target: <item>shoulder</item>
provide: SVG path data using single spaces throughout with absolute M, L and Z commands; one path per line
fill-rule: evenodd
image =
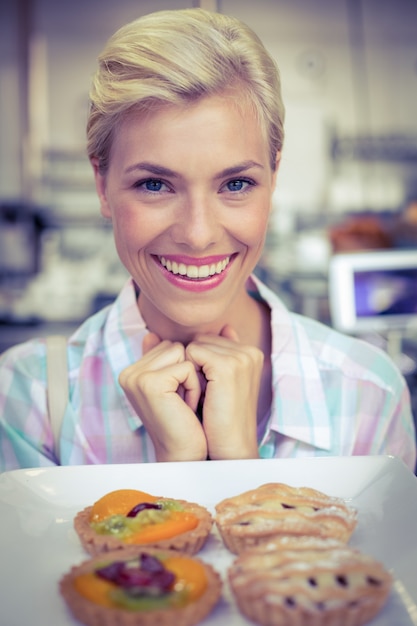
M 340 369 L 347 377 L 358 377 L 388 388 L 404 384 L 403 376 L 397 366 L 385 351 L 364 339 L 343 334 L 324 324 L 298 315 L 294 315 L 296 325 L 300 326 L 309 338 L 314 353 L 321 368 L 330 369 Z
M 13 346 L 0 355 L 1 380 L 7 379 L 7 372 L 12 372 L 16 375 L 23 377 L 32 379 L 33 382 L 46 380 L 46 367 L 48 356 L 48 336 L 39 336 Z M 107 317 L 107 311 L 103 310 L 87 319 L 74 333 L 71 337 L 61 336 L 66 342 L 67 353 L 69 360 L 74 361 L 74 358 L 77 353 L 82 354 L 87 344 L 91 340 L 96 343 L 99 342 L 99 338 L 105 325 Z
M 395 363 L 385 351 L 364 339 L 343 334 L 321 322 L 296 314 L 290 314 L 293 321 L 294 329 L 303 336 L 311 348 L 311 352 L 315 359 L 319 370 L 327 375 L 339 375 L 341 379 L 361 382 L 365 385 L 376 386 L 387 392 L 391 392 L 396 395 L 401 393 L 406 384 L 404 377 Z
M 1 374 L 0 379 L 4 382 L 10 372 L 14 372 L 22 376 L 32 377 L 36 380 L 45 378 L 46 346 L 46 342 L 44 338 L 35 338 L 14 346 L 10 348 L 0 355 L 0 364 Z
M 271 309 L 271 322 L 273 341 L 273 357 L 279 353 L 296 354 L 300 364 L 300 369 L 304 371 L 311 371 L 312 360 L 322 377 L 332 375 L 335 380 L 338 376 L 341 383 L 345 380 L 362 382 L 371 384 L 396 394 L 400 393 L 406 384 L 403 376 L 395 364 L 385 351 L 363 339 L 344 334 L 317 320 L 290 311 L 276 294 L 269 289 L 258 280 L 256 285 L 262 297 L 269 305 Z

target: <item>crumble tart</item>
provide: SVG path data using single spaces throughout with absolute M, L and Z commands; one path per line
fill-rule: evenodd
M 80 511 L 74 518 L 74 527 L 85 550 L 92 555 L 123 548 L 130 545 L 140 548 L 145 546 L 176 550 L 189 554 L 195 554 L 203 547 L 212 528 L 213 518 L 209 511 L 201 505 L 183 500 L 155 496 L 144 492 L 132 489 L 121 489 L 107 493 L 93 504 Z
M 62 577 L 59 583 L 60 592 L 73 616 L 82 623 L 88 626 L 184 626 L 192 626 L 197 624 L 209 614 L 220 599 L 222 588 L 221 577 L 212 566 L 196 558 L 176 551 L 147 548 L 140 552 L 130 547 L 97 556 L 74 567 Z
M 259 546 L 238 556 L 227 572 L 231 589 L 241 613 L 258 624 L 265 626 L 359 626 L 367 623 L 379 612 L 387 600 L 392 584 L 392 578 L 380 562 L 346 545 L 325 547 L 323 540 L 318 540 L 320 545 L 316 548 L 288 550 L 284 549 L 278 550 L 273 546 Z
M 256 488 L 226 499 L 216 505 L 215 523 L 226 547 L 233 553 L 238 554 L 249 547 L 264 543 L 281 536 L 308 536 L 322 538 L 331 538 L 347 543 L 357 524 L 357 511 L 346 505 L 342 499 L 329 496 L 319 491 L 306 487 L 294 487 L 281 483 L 267 483 Z

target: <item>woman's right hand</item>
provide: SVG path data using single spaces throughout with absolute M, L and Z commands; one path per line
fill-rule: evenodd
M 196 411 L 201 392 L 198 375 L 193 364 L 185 359 L 185 348 L 181 343 L 162 340 L 153 332 L 145 336 L 143 347 L 143 357 L 120 373 L 119 380 L 121 386 L 137 414 L 141 419 L 154 445 L 157 461 L 180 461 L 203 460 L 207 458 L 207 443 L 203 428 L 196 415 Z

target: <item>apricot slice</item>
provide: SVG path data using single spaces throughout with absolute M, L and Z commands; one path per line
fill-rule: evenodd
M 142 502 L 153 502 L 157 500 L 157 497 L 141 491 L 132 489 L 120 489 L 108 493 L 94 503 L 91 513 L 90 521 L 94 522 L 98 522 L 114 515 L 126 515 L 138 504 Z

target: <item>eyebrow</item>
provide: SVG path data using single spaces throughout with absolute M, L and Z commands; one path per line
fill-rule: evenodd
M 220 178 L 237 175 L 242 173 L 249 169 L 255 168 L 264 169 L 264 167 L 259 163 L 252 160 L 248 160 L 236 165 L 226 168 L 219 173 L 215 178 Z
M 126 173 L 130 173 L 136 171 L 146 171 L 155 175 L 163 176 L 175 177 L 179 175 L 174 171 L 168 168 L 149 162 L 137 162 L 125 170 Z
M 145 161 L 136 163 L 128 167 L 124 172 L 129 173 L 136 171 L 146 171 L 156 176 L 179 177 L 179 173 L 166 167 L 150 162 Z M 217 174 L 215 178 L 220 179 L 224 177 L 238 175 L 251 168 L 257 168 L 264 169 L 264 167 L 258 162 L 251 160 L 247 160 L 233 166 L 226 168 Z

